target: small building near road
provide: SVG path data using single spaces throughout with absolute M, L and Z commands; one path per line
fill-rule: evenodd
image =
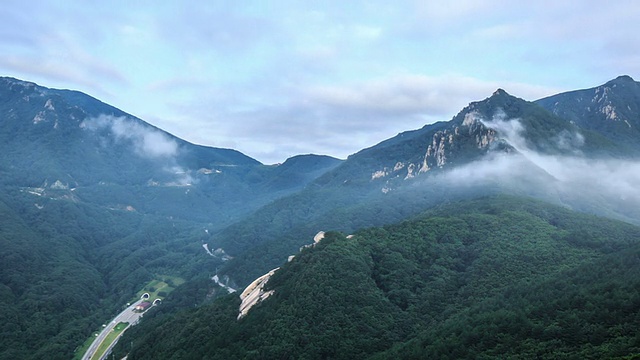
M 134 309 L 134 311 L 142 312 L 147 310 L 152 304 L 150 302 L 146 301 L 144 301 L 137 305 Z

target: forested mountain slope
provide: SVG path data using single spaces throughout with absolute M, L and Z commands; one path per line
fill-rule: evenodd
M 582 128 L 596 131 L 605 137 L 626 147 L 629 154 L 638 155 L 640 151 L 638 140 L 640 133 L 640 84 L 628 76 L 620 76 L 604 84 L 593 88 L 573 91 L 552 96 L 535 101 L 553 113 L 572 122 Z
M 214 272 L 216 262 L 206 258 L 201 244 L 207 238 L 202 224 L 127 211 L 108 210 L 68 200 L 39 199 L 35 206 L 31 194 L 10 191 L 0 195 L 0 304 L 0 320 L 4 325 L 1 330 L 0 359 L 70 359 L 78 346 L 134 296 L 144 284 L 159 274 L 174 274 L 188 279 Z
M 324 344 L 335 343 L 338 349 L 362 349 L 358 357 L 429 350 L 433 334 L 426 328 L 457 329 L 451 318 L 476 321 L 461 309 L 484 305 L 470 301 L 499 298 L 511 282 L 526 278 L 526 284 L 555 284 L 562 271 L 579 268 L 608 255 L 615 264 L 616 254 L 637 238 L 637 229 L 627 224 L 569 213 L 568 208 L 640 224 L 640 164 L 637 159 L 638 138 L 618 127 L 596 126 L 599 116 L 582 124 L 571 116 L 581 117 L 587 102 L 575 105 L 576 94 L 559 94 L 550 108 L 547 101 L 529 102 L 499 90 L 484 100 L 471 103 L 449 122 L 440 122 L 402 134 L 350 156 L 346 161 L 315 155 L 297 155 L 279 165 L 263 165 L 235 150 L 211 148 L 190 144 L 87 95 L 75 91 L 49 89 L 16 79 L 0 78 L 0 222 L 0 244 L 4 250 L 0 264 L 0 302 L 6 311 L 0 314 L 8 325 L 0 345 L 0 358 L 66 358 L 99 325 L 110 318 L 146 281 L 159 274 L 176 275 L 188 280 L 158 309 L 169 318 L 179 310 L 210 301 L 216 285 L 210 280 L 215 273 L 239 289 L 296 253 L 321 229 L 360 234 L 348 242 L 335 232 L 313 250 L 307 250 L 276 274 L 269 286 L 282 289 L 241 322 L 226 322 L 237 315 L 237 298 L 232 296 L 203 309 L 218 309 L 215 320 L 200 312 L 177 317 L 178 327 L 192 332 L 201 345 L 191 346 L 181 336 L 161 344 L 138 333 L 138 349 L 146 348 L 150 354 L 172 353 L 176 359 L 207 353 L 212 342 L 227 356 L 262 354 L 285 355 L 297 347 L 306 353 L 333 354 Z M 606 93 L 598 114 L 606 114 L 610 104 L 628 129 L 634 129 L 633 114 L 640 106 L 633 79 L 622 77 L 595 89 L 596 94 Z M 500 194 L 538 198 L 563 208 L 504 198 L 447 206 L 415 222 L 380 229 L 360 230 L 400 222 L 435 207 Z M 302 312 L 289 283 L 299 276 L 325 285 L 313 290 L 299 281 L 304 303 L 317 304 L 315 312 Z M 311 300 L 351 299 L 333 310 Z M 266 323 L 290 326 L 298 332 L 266 328 Z M 223 326 L 229 337 L 217 339 L 217 326 Z M 327 332 L 319 342 L 306 334 Z M 282 337 L 280 346 L 266 335 L 272 333 Z M 473 350 L 482 355 L 495 350 L 486 347 Z M 354 329 L 363 335 L 362 339 L 348 332 Z M 324 267 L 332 267 L 339 273 L 327 273 Z M 145 327 L 143 332 L 163 336 Z M 294 323 L 300 317 L 309 323 Z M 327 251 L 331 256 L 315 255 Z
M 267 166 L 235 150 L 205 147 L 191 144 L 80 92 L 50 89 L 12 78 L 0 78 L 0 250 L 0 319 L 3 323 L 0 359 L 70 359 L 76 348 L 135 295 L 145 283 L 160 275 L 172 275 L 187 279 L 210 279 L 225 258 L 222 252 L 207 253 L 203 246 L 209 242 L 209 234 L 272 200 L 300 190 L 320 175 L 340 164 L 340 160 L 326 156 L 306 155 L 293 158 L 282 164 Z
M 229 275 L 242 285 L 280 263 L 320 229 L 327 228 L 348 232 L 367 226 L 393 223 L 440 203 L 499 193 L 531 196 L 578 210 L 640 223 L 640 194 L 632 185 L 640 180 L 640 164 L 628 144 L 619 142 L 597 129 L 586 128 L 552 113 L 539 105 L 513 96 L 500 89 L 487 98 L 470 104 L 448 122 L 441 122 L 407 132 L 350 156 L 344 163 L 320 177 L 302 191 L 277 200 L 247 217 L 215 234 L 213 241 L 236 258 L 220 271 Z
M 279 166 L 266 166 L 236 150 L 199 146 L 180 139 L 116 108 L 80 92 L 51 89 L 31 83 L 10 78 L 0 78 L 0 150 L 4 155 L 0 160 L 0 185 L 35 189 L 46 196 L 46 191 L 52 189 L 73 189 L 74 199 L 111 208 L 125 208 L 129 206 L 137 211 L 225 225 L 238 216 L 249 212 L 279 197 L 297 191 L 323 173 L 339 164 L 339 160 L 327 157 L 306 156 L 307 161 L 293 160 Z
M 129 333 L 120 351 L 129 352 L 129 359 L 178 358 L 346 359 L 374 357 L 429 358 L 527 357 L 556 358 L 564 356 L 603 357 L 630 355 L 640 351 L 635 332 L 640 301 L 637 293 L 640 247 L 640 227 L 583 214 L 532 200 L 500 196 L 446 205 L 401 224 L 358 231 L 351 238 L 339 233 L 329 233 L 314 247 L 306 249 L 280 268 L 269 281 L 266 289 L 275 292 L 238 321 L 239 299 L 233 295 L 197 309 L 188 310 L 174 317 L 159 313 Z

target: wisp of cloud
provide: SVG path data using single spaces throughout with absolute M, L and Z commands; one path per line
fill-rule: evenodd
M 170 186 L 187 186 L 192 184 L 197 181 L 191 175 L 191 171 L 182 167 L 178 163 L 178 157 L 180 149 L 178 143 L 162 132 L 149 126 L 145 126 L 132 119 L 125 117 L 116 117 L 102 114 L 102 115 L 84 120 L 80 125 L 83 128 L 95 132 L 105 130 L 114 137 L 116 142 L 128 142 L 132 147 L 134 153 L 143 158 L 156 161 L 161 160 L 160 166 L 160 170 L 170 175 L 174 179 L 170 182 L 163 185 Z
M 132 120 L 125 117 L 116 117 L 102 114 L 97 117 L 85 119 L 80 126 L 86 129 L 95 131 L 103 129 L 109 130 L 115 137 L 117 141 L 128 140 L 132 143 L 135 151 L 139 156 L 149 158 L 172 158 L 176 156 L 178 152 L 178 144 L 172 139 L 162 132 L 149 127 L 146 127 Z
M 442 174 L 440 180 L 459 186 L 468 186 L 499 183 L 512 188 L 526 189 L 527 193 L 544 194 L 547 199 L 554 198 L 557 202 L 579 210 L 594 212 L 623 219 L 629 221 L 640 223 L 640 186 L 640 162 L 635 160 L 610 158 L 594 158 L 585 156 L 580 150 L 586 140 L 580 133 L 572 134 L 565 130 L 549 140 L 568 155 L 551 155 L 542 153 L 530 148 L 523 134 L 527 131 L 519 119 L 506 119 L 503 112 L 498 112 L 490 121 L 480 119 L 485 126 L 495 130 L 500 138 L 514 148 L 516 152 L 490 152 L 480 160 L 453 169 Z

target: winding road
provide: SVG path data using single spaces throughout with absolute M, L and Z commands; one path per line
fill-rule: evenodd
M 87 351 L 82 358 L 82 360 L 88 360 L 95 359 L 93 356 L 106 337 L 115 327 L 118 323 L 123 322 L 129 323 L 129 326 L 135 325 L 143 314 L 143 312 L 134 312 L 135 307 L 143 301 L 149 301 L 145 299 L 141 299 L 133 303 L 118 315 L 107 325 L 95 339 Z M 106 351 L 100 359 L 104 359 L 108 355 L 109 351 Z

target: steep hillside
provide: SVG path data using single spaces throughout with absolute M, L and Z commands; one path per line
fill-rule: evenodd
M 640 319 L 637 314 L 640 306 L 640 296 L 637 291 L 639 285 L 640 266 L 637 260 L 640 255 L 640 247 L 634 246 L 628 248 L 537 283 L 515 285 L 458 313 L 434 327 L 422 331 L 416 338 L 401 344 L 372 358 L 379 359 L 400 358 L 404 359 L 419 358 L 467 359 L 488 358 L 555 359 L 564 358 L 589 359 L 636 359 L 640 354 L 640 343 L 637 335 Z
M 556 110 L 520 99 L 499 90 L 485 100 L 471 103 L 452 119 L 407 132 L 350 156 L 346 161 L 318 155 L 295 156 L 281 164 L 266 166 L 236 151 L 198 146 L 184 141 L 82 93 L 51 89 L 4 77 L 0 81 L 0 151 L 0 241 L 5 250 L 0 263 L 0 303 L 5 306 L 4 321 L 13 325 L 2 335 L 0 358 L 68 358 L 75 346 L 119 308 L 140 286 L 157 274 L 177 275 L 189 280 L 157 310 L 170 318 L 180 310 L 209 301 L 216 285 L 210 280 L 214 274 L 238 289 L 295 255 L 319 230 L 331 230 L 359 234 L 350 240 L 334 232 L 313 249 L 306 250 L 274 276 L 265 291 L 276 290 L 275 294 L 237 323 L 239 301 L 235 295 L 184 316 L 162 328 L 140 330 L 135 355 L 171 353 L 174 358 L 201 357 L 215 345 L 217 357 L 260 354 L 338 357 L 337 350 L 358 349 L 357 357 L 428 350 L 435 334 L 426 330 L 459 331 L 448 319 L 478 322 L 462 308 L 482 308 L 512 289 L 517 292 L 529 284 L 559 284 L 561 272 L 580 268 L 606 256 L 615 264 L 617 253 L 638 237 L 637 229 L 630 225 L 571 213 L 568 208 L 640 224 L 640 164 L 633 146 L 640 146 L 637 136 L 621 140 L 623 132 L 571 120 L 568 108 L 579 116 L 578 107 L 558 104 Z M 635 86 L 633 80 L 620 78 L 602 86 L 607 98 L 633 129 L 632 114 L 639 106 L 636 98 L 618 90 Z M 500 198 L 446 206 L 415 222 L 371 230 L 360 229 L 397 223 L 436 207 L 500 193 L 528 197 L 563 206 L 556 208 L 534 202 Z M 178 336 L 162 343 L 154 341 L 177 329 L 192 334 L 190 341 Z M 482 356 L 496 349 L 485 347 L 474 350 Z M 311 310 L 301 310 L 300 304 L 312 304 Z M 215 337 L 220 328 L 227 337 Z M 628 112 L 617 109 L 626 103 Z M 307 334 L 322 334 L 319 340 Z
M 159 314 L 130 333 L 119 355 L 129 352 L 129 359 L 174 358 L 186 357 L 215 359 L 244 358 L 282 359 L 365 358 L 391 351 L 401 357 L 470 358 L 485 355 L 500 357 L 534 354 L 550 359 L 561 354 L 582 354 L 586 357 L 634 354 L 640 349 L 634 342 L 636 320 L 627 316 L 638 311 L 637 281 L 638 265 L 632 260 L 640 254 L 640 228 L 623 223 L 581 214 L 535 201 L 499 196 L 443 206 L 413 220 L 396 225 L 359 231 L 350 237 L 330 232 L 315 246 L 304 250 L 277 270 L 264 289 L 274 293 L 238 320 L 239 300 L 235 296 L 171 317 Z M 614 290 L 625 280 L 624 288 L 632 292 Z M 579 290 L 571 280 L 586 286 Z M 607 269 L 611 269 L 613 277 L 607 276 Z
M 2 140 L 2 150 L 11 157 L 5 158 L 4 167 L 12 176 L 2 178 L 4 183 L 11 184 L 19 181 L 21 186 L 37 186 L 48 179 L 51 183 L 57 180 L 75 187 L 99 182 L 125 184 L 143 184 L 156 177 L 160 181 L 181 181 L 180 176 L 176 176 L 178 166 L 184 171 L 210 167 L 214 165 L 258 165 L 257 161 L 234 150 L 210 148 L 192 145 L 100 101 L 79 92 L 49 89 L 31 83 L 9 78 L 0 78 L 0 136 Z
M 572 122 L 582 128 L 592 130 L 613 141 L 625 146 L 629 154 L 638 155 L 640 151 L 638 140 L 640 133 L 640 84 L 628 76 L 621 76 L 600 86 L 588 89 L 573 91 L 552 96 L 535 101 L 553 113 Z
M 450 121 L 428 125 L 419 130 L 402 133 L 373 147 L 361 151 L 351 156 L 340 168 L 318 180 L 319 183 L 342 181 L 355 181 L 364 182 L 373 180 L 394 185 L 399 180 L 406 180 L 435 171 L 460 166 L 479 159 L 490 152 L 518 152 L 524 147 L 542 154 L 557 155 L 572 154 L 577 150 L 586 155 L 624 155 L 625 147 L 620 146 L 587 128 L 582 128 L 548 111 L 536 104 L 510 95 L 502 89 L 498 89 L 492 96 L 481 101 L 473 102 L 463 109 Z M 519 143 L 510 138 L 515 131 L 521 136 L 523 141 Z
M 323 173 L 340 164 L 340 160 L 324 156 L 310 155 L 295 158 L 280 165 L 266 166 L 234 150 L 197 146 L 177 138 L 117 109 L 79 92 L 50 89 L 16 79 L 0 78 L 0 201 L 0 303 L 3 309 L 0 319 L 4 324 L 0 346 L 0 359 L 70 359 L 75 349 L 149 281 L 160 274 L 177 276 L 197 282 L 203 278 L 212 286 L 211 277 L 227 258 L 223 252 L 207 247 L 213 232 L 275 199 L 298 191 Z
M 213 242 L 236 257 L 220 271 L 229 275 L 241 285 L 274 267 L 303 244 L 305 240 L 324 227 L 349 232 L 368 226 L 394 223 L 440 203 L 499 193 L 530 196 L 583 211 L 640 223 L 640 192 L 633 190 L 633 184 L 640 180 L 640 164 L 625 152 L 626 147 L 593 130 L 585 129 L 549 112 L 539 105 L 512 96 L 500 89 L 488 98 L 468 105 L 450 121 L 428 125 L 418 130 L 407 132 L 350 156 L 344 163 L 320 177 L 303 191 L 273 202 L 246 218 L 215 234 Z
M 0 161 L 0 185 L 34 189 L 45 196 L 49 189 L 72 189 L 76 200 L 101 205 L 107 208 L 133 208 L 140 212 L 199 220 L 224 225 L 231 221 L 233 217 L 250 212 L 276 198 L 296 191 L 340 162 L 336 159 L 324 157 L 322 161 L 307 161 L 307 165 L 291 170 L 296 174 L 287 173 L 287 166 L 265 166 L 238 151 L 194 145 L 156 128 L 141 120 L 80 92 L 50 89 L 31 83 L 9 78 L 0 78 L 0 150 L 4 155 Z
M 1 330 L 0 359 L 70 359 L 76 348 L 135 295 L 140 288 L 157 274 L 174 274 L 190 279 L 213 271 L 223 262 L 206 255 L 201 245 L 207 238 L 203 224 L 170 219 L 123 210 L 109 210 L 68 200 L 40 198 L 34 205 L 31 195 L 16 191 L 0 194 L 0 303 L 3 309 L 0 318 L 4 325 Z

